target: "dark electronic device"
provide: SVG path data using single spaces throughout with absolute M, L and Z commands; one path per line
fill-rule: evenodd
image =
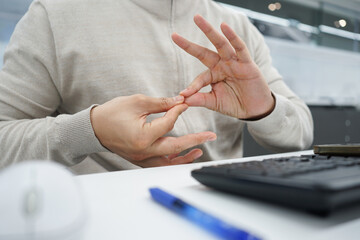
M 360 144 L 326 144 L 322 145 L 315 145 L 314 148 L 314 153 L 318 154 L 327 155 L 332 155 L 349 156 L 353 156 L 355 155 L 360 156 Z
M 253 161 L 218 165 L 205 167 L 192 171 L 192 176 L 203 184 L 218 190 L 224 191 L 275 203 L 291 207 L 314 212 L 321 214 L 326 214 L 336 209 L 356 203 L 360 203 L 360 156 L 340 156 L 312 154 L 314 155 L 307 155 L 266 159 L 262 161 Z

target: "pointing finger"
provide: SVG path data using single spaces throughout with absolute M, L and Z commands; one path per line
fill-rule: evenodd
M 176 33 L 173 33 L 172 36 L 173 41 L 181 48 L 188 53 L 198 59 L 206 66 L 211 69 L 212 68 L 219 62 L 220 58 L 218 54 L 217 53 L 206 48 L 198 45 L 184 38 Z
M 197 93 L 187 98 L 186 97 L 185 103 L 190 106 L 203 107 L 205 107 L 211 110 L 215 110 L 214 111 L 217 109 L 216 102 L 216 97 L 213 91 L 208 93 Z
M 180 104 L 168 110 L 164 116 L 156 119 L 149 123 L 147 123 L 146 122 L 144 131 L 146 131 L 146 135 L 153 141 L 150 142 L 154 142 L 157 139 L 168 133 L 168 132 L 172 130 L 180 114 L 184 112 L 188 107 L 186 104 Z M 162 155 L 166 155 L 168 154 L 164 154 Z

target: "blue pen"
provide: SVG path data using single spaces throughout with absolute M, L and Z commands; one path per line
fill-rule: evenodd
M 185 217 L 189 220 L 220 237 L 224 239 L 245 240 L 260 240 L 262 239 L 227 223 L 218 218 L 206 213 L 199 209 L 164 191 L 158 188 L 150 188 L 149 190 L 153 199 L 164 206 L 177 213 Z

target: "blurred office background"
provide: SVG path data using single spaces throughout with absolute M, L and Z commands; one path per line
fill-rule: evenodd
M 3 64 L 3 55 L 7 44 L 14 29 L 16 24 L 19 20 L 24 14 L 27 10 L 32 0 L 0 0 L 0 69 Z
M 360 0 L 239 0 L 217 0 L 220 4 L 246 15 L 265 37 L 266 41 L 269 46 L 275 67 L 279 70 L 287 84 L 309 105 L 314 118 L 315 130 L 314 144 L 333 143 L 360 143 Z M 32 0 L 0 0 L 0 69 L 3 63 L 2 59 L 4 51 L 16 24 L 26 11 Z M 245 136 L 245 156 L 257 155 L 269 153 L 254 142 L 246 131 Z

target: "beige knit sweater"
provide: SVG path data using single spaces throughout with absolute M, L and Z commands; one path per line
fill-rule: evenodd
M 16 162 L 31 159 L 55 160 L 66 165 L 78 173 L 88 173 L 135 168 L 132 164 L 103 148 L 93 133 L 89 116 L 90 105 L 101 104 L 115 97 L 140 93 L 155 97 L 166 97 L 175 96 L 189 84 L 205 67 L 196 59 L 184 52 L 172 42 L 170 35 L 175 31 L 192 41 L 212 49 L 215 49 L 193 22 L 193 16 L 198 12 L 218 28 L 221 22 L 225 21 L 237 32 L 246 43 L 253 58 L 260 68 L 276 98 L 276 109 L 268 116 L 260 120 L 247 122 L 250 133 L 261 145 L 276 151 L 288 151 L 306 148 L 312 143 L 313 127 L 311 115 L 305 104 L 286 86 L 278 72 L 272 66 L 269 51 L 261 35 L 245 16 L 224 8 L 209 0 L 35 0 L 27 13 L 17 25 L 5 54 L 3 68 L 0 73 L 0 167 Z M 203 131 L 214 131 L 218 137 L 217 141 L 201 145 L 204 154 L 200 161 L 214 160 L 241 157 L 243 152 L 242 141 L 242 131 L 246 122 L 202 108 L 191 108 L 181 115 L 170 135 L 176 136 Z

